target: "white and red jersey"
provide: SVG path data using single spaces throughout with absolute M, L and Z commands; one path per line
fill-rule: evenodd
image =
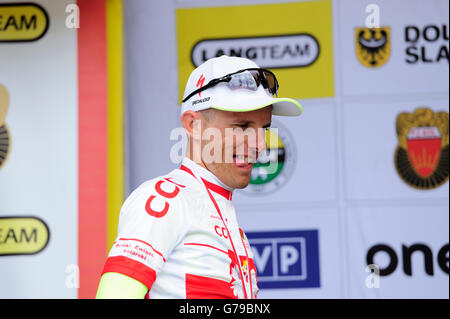
M 232 199 L 233 190 L 228 187 L 209 171 L 185 157 L 180 168 L 174 170 L 168 174 L 143 183 L 128 197 L 121 209 L 117 238 L 110 252 L 103 271 L 121 273 L 142 282 L 149 290 L 146 298 L 256 298 L 258 292 L 256 271 L 249 243 L 243 231 L 239 228 Z

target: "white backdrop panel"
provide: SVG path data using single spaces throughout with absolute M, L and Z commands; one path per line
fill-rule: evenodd
M 78 158 L 77 147 L 78 122 L 77 117 L 77 57 L 76 30 L 65 27 L 65 7 L 70 1 L 41 0 L 36 2 L 46 10 L 49 16 L 49 28 L 46 34 L 38 41 L 26 43 L 14 43 L 0 44 L 0 81 L 9 91 L 10 103 L 6 121 L 10 131 L 12 146 L 8 161 L 0 170 L 0 216 L 35 216 L 41 218 L 49 227 L 50 237 L 47 248 L 35 255 L 0 256 L 0 298 L 73 298 L 77 296 L 77 289 L 67 289 L 66 284 L 66 266 L 77 263 Z
M 448 57 L 436 63 L 437 56 L 442 46 L 446 46 L 448 56 L 449 16 L 449 2 L 437 0 L 424 1 L 418 0 L 402 0 L 396 1 L 380 0 L 376 1 L 366 0 L 346 0 L 335 2 L 339 9 L 339 34 L 335 33 L 339 40 L 341 62 L 343 95 L 403 94 L 415 93 L 448 92 L 449 78 Z M 380 27 L 389 27 L 391 31 L 391 53 L 387 63 L 377 68 L 367 68 L 358 61 L 355 50 L 355 28 L 364 27 L 366 18 L 369 14 L 365 9 L 371 2 L 379 6 Z M 408 31 L 410 41 L 406 41 L 405 33 L 408 26 L 416 26 L 423 33 L 426 26 L 437 26 L 439 30 L 439 36 L 436 41 L 426 41 L 422 36 L 415 43 L 411 41 L 416 39 L 415 31 Z M 409 63 L 405 60 L 412 61 L 416 59 L 405 52 L 413 43 L 418 49 L 411 52 L 421 56 L 416 63 Z M 431 40 L 435 37 L 433 28 L 428 30 L 427 37 Z M 422 47 L 425 52 L 425 59 L 435 61 L 433 62 L 422 62 Z M 446 34 L 443 29 L 446 25 Z
M 353 103 L 345 104 L 343 110 L 344 136 L 344 154 L 346 197 L 351 200 L 376 199 L 401 199 L 448 198 L 449 186 L 448 182 L 434 189 L 424 191 L 415 189 L 404 182 L 397 173 L 394 163 L 394 153 L 398 143 L 396 131 L 396 118 L 402 112 L 411 113 L 419 107 L 427 107 L 434 111 L 448 111 L 449 105 L 448 100 L 423 100 L 425 101 L 403 102 Z
M 349 261 L 350 297 L 355 298 L 449 298 L 449 276 L 440 267 L 438 261 L 438 251 L 447 244 L 446 264 L 448 269 L 449 218 L 448 213 L 448 204 L 431 206 L 430 205 L 402 206 L 356 207 L 349 208 L 346 213 L 348 229 L 347 242 L 347 247 L 349 255 Z M 365 271 L 366 265 L 366 255 L 370 248 L 380 243 L 389 246 L 395 253 L 398 259 L 398 265 L 390 275 L 380 277 L 379 288 L 367 288 L 366 279 L 369 273 Z M 433 275 L 426 274 L 424 264 L 424 254 L 418 251 L 412 254 L 411 263 L 412 275 L 406 275 L 403 266 L 404 261 L 408 262 L 409 258 L 402 253 L 402 245 L 409 247 L 415 244 L 423 244 L 433 253 L 429 261 L 433 266 Z M 380 251 L 373 256 L 374 263 L 379 265 L 381 269 L 386 268 L 393 260 L 388 257 L 387 253 Z

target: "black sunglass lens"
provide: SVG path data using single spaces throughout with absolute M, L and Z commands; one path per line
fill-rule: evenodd
M 248 71 L 253 77 L 255 81 L 257 86 L 259 86 L 261 83 L 261 77 L 258 70 L 248 70 Z
M 272 95 L 275 95 L 277 92 L 277 83 L 275 78 L 273 74 L 266 71 L 261 72 L 263 73 L 264 78 L 267 83 L 267 87 L 269 91 Z

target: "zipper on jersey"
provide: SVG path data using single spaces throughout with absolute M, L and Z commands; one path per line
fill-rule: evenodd
M 220 209 L 217 203 L 206 184 L 203 178 L 198 178 L 192 170 L 182 165 L 180 169 L 188 173 L 192 176 L 201 184 L 202 184 L 211 200 L 219 216 L 229 235 L 229 239 L 233 250 L 234 255 L 236 259 L 239 270 L 239 274 L 242 282 L 242 287 L 244 294 L 244 299 L 248 299 L 247 289 L 243 274 L 243 273 L 239 256 L 233 242 L 231 238 L 231 234 L 226 223 L 225 222 L 220 211 Z M 247 263 L 249 263 L 246 248 L 244 243 L 242 242 L 244 246 L 245 254 L 246 252 Z M 251 290 L 250 299 L 253 299 L 253 292 Z M 249 281 L 251 279 L 251 274 L 249 270 Z M 251 281 L 250 282 L 250 287 L 252 287 Z M 248 264 L 247 268 L 250 269 Z
M 239 273 L 241 278 L 243 291 L 244 291 L 244 295 L 245 299 L 248 299 L 248 297 L 245 280 L 244 279 L 243 272 L 241 267 L 239 255 L 238 255 L 232 239 L 231 238 L 231 234 L 223 218 L 217 203 L 209 190 L 205 184 L 205 187 L 211 200 L 213 203 L 222 221 L 222 222 L 226 229 L 229 235 L 229 239 L 236 259 L 239 270 Z M 251 293 L 251 298 L 252 296 L 252 291 Z M 248 259 L 247 255 L 246 258 Z M 245 245 L 244 248 L 245 250 Z

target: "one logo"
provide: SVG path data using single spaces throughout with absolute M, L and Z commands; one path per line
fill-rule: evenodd
M 297 160 L 297 152 L 295 146 L 295 141 L 285 126 L 278 121 L 274 119 L 271 124 L 277 130 L 269 130 L 266 136 L 266 148 L 258 157 L 252 168 L 251 177 L 249 184 L 242 192 L 248 194 L 265 194 L 272 193 L 282 187 L 293 174 Z
M 5 87 L 0 84 L 0 169 L 4 165 L 7 159 L 8 155 L 10 151 L 10 136 L 5 120 L 8 109 L 9 103 L 9 96 L 7 91 Z
M 390 27 L 370 28 L 362 27 L 364 28 L 355 28 L 355 47 L 358 60 L 365 66 L 371 68 L 375 68 L 384 65 L 390 57 L 391 46 L 390 41 Z
M 41 251 L 46 247 L 49 241 L 50 235 L 49 229 L 45 222 L 39 218 L 28 216 L 24 217 L 0 217 L 0 256 L 19 255 L 27 255 L 39 253 Z
M 199 88 L 203 87 L 205 80 L 205 76 L 204 78 L 203 73 L 199 78 L 197 82 L 196 87 Z M 201 97 L 201 92 L 197 93 L 199 94 L 199 97 Z
M 192 49 L 191 58 L 193 65 L 197 67 L 208 59 L 225 55 L 231 56 L 244 57 L 252 60 L 262 68 L 281 68 L 304 67 L 311 65 L 317 60 L 320 52 L 319 42 L 313 35 L 305 33 L 287 35 L 254 37 L 244 37 L 217 39 L 207 39 L 197 42 Z
M 428 246 L 422 242 L 409 245 L 403 244 L 397 253 L 394 248 L 384 243 L 379 243 L 371 247 L 366 254 L 366 259 L 367 265 L 377 265 L 379 269 L 379 276 L 388 276 L 395 272 L 397 268 L 401 268 L 406 275 L 411 276 L 417 273 L 418 270 L 423 269 L 426 274 L 430 276 L 434 276 L 435 270 L 434 260 L 437 260 L 440 269 L 448 275 L 449 273 L 448 257 L 449 253 L 449 244 L 445 243 L 439 250 L 435 256 L 435 254 L 430 246 Z M 419 252 L 423 257 L 423 265 L 413 265 L 414 259 L 416 263 L 421 261 L 411 258 L 414 253 Z M 381 252 L 384 258 L 377 258 L 377 255 Z M 385 262 L 381 266 L 376 263 L 381 260 Z
M 6 4 L 0 4 L 0 44 L 3 42 L 26 42 L 35 41 L 43 37 L 47 32 L 49 25 L 49 18 L 47 13 L 43 7 L 33 3 L 8 3 Z
M 395 152 L 395 166 L 400 177 L 409 185 L 415 188 L 426 190 L 427 189 L 433 189 L 445 183 L 449 177 L 449 116 L 448 112 L 439 112 L 435 113 L 428 108 L 418 108 L 412 113 L 402 113 L 398 115 L 396 122 L 396 128 L 398 139 L 398 145 Z
M 320 287 L 319 253 L 318 234 L 318 230 L 296 230 L 292 231 L 260 232 L 247 232 L 246 234 L 252 248 L 254 262 L 257 270 L 258 278 L 258 285 L 260 289 L 281 288 L 307 288 Z

